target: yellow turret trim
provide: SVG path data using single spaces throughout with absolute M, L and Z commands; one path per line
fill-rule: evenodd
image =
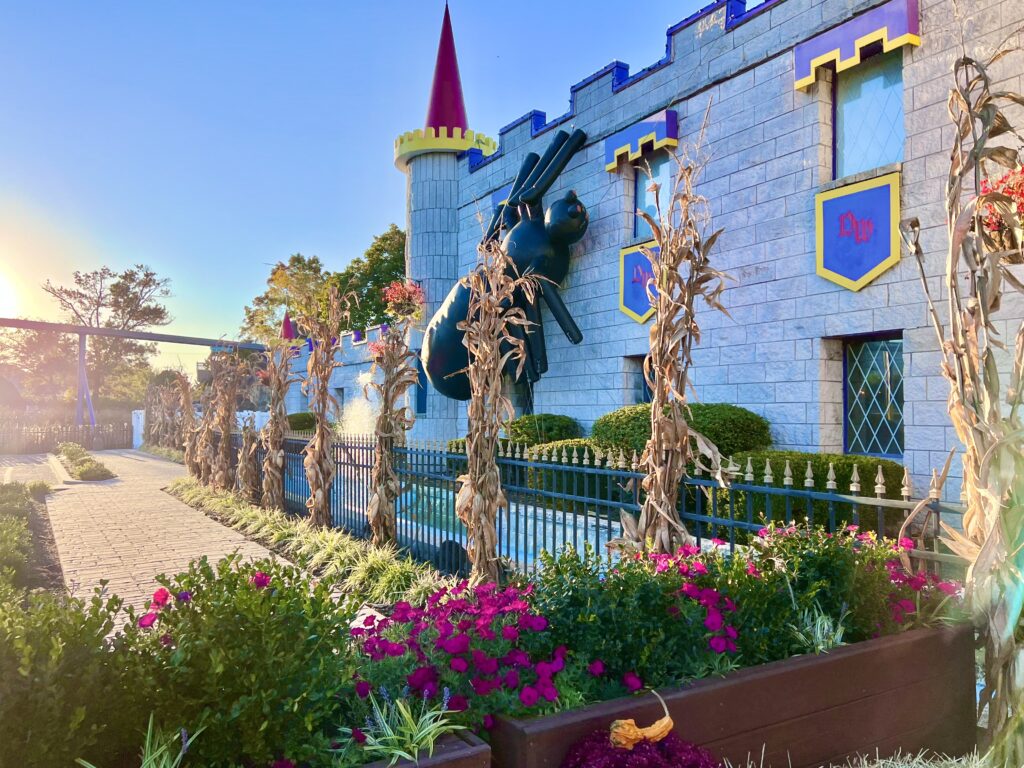
M 395 140 L 394 148 L 395 166 L 404 171 L 410 159 L 418 155 L 430 152 L 463 152 L 473 148 L 479 149 L 486 157 L 497 151 L 498 145 L 496 141 L 482 134 L 469 130 L 443 127 L 437 130 L 433 128 L 418 129 L 404 133 Z

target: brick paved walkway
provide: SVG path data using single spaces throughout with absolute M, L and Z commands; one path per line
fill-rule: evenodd
M 46 454 L 36 454 L 34 455 L 0 455 L 0 482 L 4 483 L 13 482 L 29 482 L 35 480 L 43 480 L 53 485 L 59 483 L 49 466 Z
M 108 580 L 108 590 L 138 608 L 144 608 L 157 585 L 153 576 L 162 573 L 170 575 L 185 569 L 191 560 L 206 555 L 213 561 L 236 550 L 245 557 L 260 558 L 270 556 L 269 551 L 160 490 L 186 473 L 183 466 L 135 451 L 119 450 L 94 452 L 119 477 L 106 481 L 67 485 L 49 497 L 47 505 L 66 583 L 76 596 L 87 597 L 102 578 Z

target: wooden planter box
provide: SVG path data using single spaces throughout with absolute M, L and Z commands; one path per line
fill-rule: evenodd
M 404 760 L 395 763 L 395 768 L 407 768 L 415 765 L 419 768 L 489 768 L 491 764 L 491 750 L 487 744 L 469 732 L 461 731 L 455 734 L 444 737 L 436 743 L 432 757 L 422 756 L 417 765 Z M 388 760 L 380 760 L 364 766 L 362 768 L 388 768 Z
M 862 754 L 888 756 L 899 750 L 912 754 L 924 749 L 960 756 L 975 746 L 975 679 L 973 629 L 967 625 L 953 628 L 921 629 L 846 646 L 824 654 L 797 657 L 738 671 L 723 678 L 703 679 L 688 687 L 661 691 L 680 737 L 707 748 L 717 756 L 745 766 L 748 755 L 766 768 L 810 768 Z M 571 745 L 594 730 L 607 729 L 612 720 L 633 717 L 644 727 L 664 714 L 655 697 L 649 695 L 602 702 L 578 710 L 532 719 L 500 719 L 490 737 L 495 768 L 558 768 Z

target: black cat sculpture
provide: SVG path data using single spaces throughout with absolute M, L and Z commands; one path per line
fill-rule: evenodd
M 545 338 L 539 299 L 543 298 L 549 310 L 571 343 L 578 344 L 584 338 L 559 294 L 558 285 L 567 277 L 570 261 L 569 246 L 583 238 L 589 222 L 586 208 L 573 191 L 568 192 L 544 211 L 542 199 L 574 154 L 582 148 L 586 140 L 585 132 L 577 129 L 570 133 L 558 131 L 542 157 L 530 153 L 526 156 L 514 181 L 507 201 L 496 210 L 481 243 L 502 239 L 502 244 L 520 274 L 531 272 L 543 278 L 533 302 L 518 290 L 512 304 L 521 308 L 532 325 L 526 329 L 512 327 L 526 342 L 526 360 L 522 375 L 530 383 L 536 382 L 548 369 Z M 463 343 L 464 332 L 456 326 L 467 317 L 470 289 L 460 281 L 454 286 L 426 327 L 421 356 L 425 372 L 432 386 L 446 397 L 463 401 L 470 399 L 470 385 L 465 370 L 468 364 L 468 352 Z M 515 363 L 510 361 L 505 373 L 515 378 Z

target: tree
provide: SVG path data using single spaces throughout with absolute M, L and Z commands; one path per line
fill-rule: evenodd
M 267 289 L 244 308 L 245 318 L 240 330 L 243 337 L 268 343 L 279 338 L 282 319 L 287 308 L 293 316 L 307 313 L 308 307 L 298 305 L 302 302 L 316 302 L 320 316 L 326 318 L 328 310 L 327 289 L 333 285 L 341 296 L 351 297 L 351 316 L 338 331 L 362 329 L 386 322 L 389 317 L 386 304 L 382 298 L 384 289 L 393 282 L 405 280 L 405 233 L 393 224 L 383 233 L 375 237 L 369 248 L 340 272 L 327 271 L 317 256 L 292 255 L 287 262 L 278 262 L 272 269 L 267 281 Z
M 297 308 L 293 303 L 298 297 L 310 296 L 318 300 L 324 295 L 328 277 L 332 274 L 324 270 L 323 265 L 317 256 L 307 257 L 297 252 L 291 256 L 287 262 L 279 262 L 273 266 L 267 281 L 267 290 L 253 299 L 252 305 L 244 308 L 245 318 L 240 330 L 242 337 L 269 343 L 280 337 L 280 329 L 285 309 L 289 308 L 294 312 Z
M 385 288 L 394 282 L 405 280 L 405 250 L 406 236 L 404 231 L 392 223 L 385 232 L 375 237 L 363 257 L 354 259 L 344 270 L 331 276 L 330 281 L 337 286 L 340 294 L 354 296 L 351 309 L 350 328 L 362 330 L 372 326 L 388 322 L 390 316 L 388 306 L 383 297 Z
M 45 398 L 62 398 L 75 386 L 77 353 L 76 340 L 70 335 L 31 330 L 5 329 L 0 335 L 0 363 L 9 365 L 19 373 L 22 385 L 22 392 L 26 399 Z

